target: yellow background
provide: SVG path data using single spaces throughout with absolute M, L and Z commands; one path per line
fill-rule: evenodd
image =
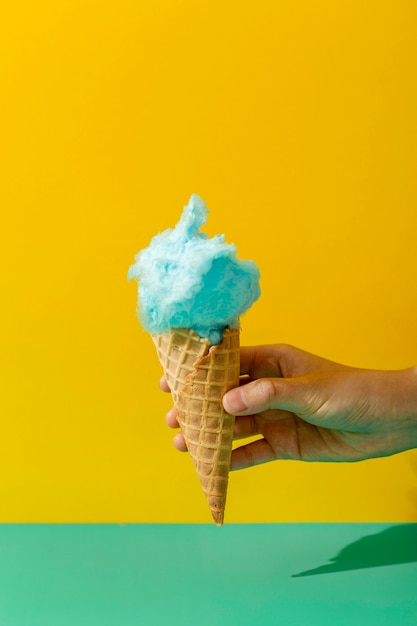
M 286 342 L 347 364 L 376 368 L 402 368 L 417 364 L 417 312 L 416 41 L 417 5 L 415 0 L 290 1 L 102 0 L 17 1 L 3 6 L 0 29 L 1 131 L 0 195 L 1 265 L 0 521 L 210 522 L 210 516 L 189 458 L 176 452 L 163 416 L 172 403 L 158 388 L 160 370 L 152 343 L 136 320 L 136 284 L 127 284 L 126 273 L 136 254 L 159 231 L 175 224 L 192 191 L 202 195 L 211 210 L 207 234 L 225 233 L 227 241 L 236 243 L 241 258 L 255 259 L 261 270 L 262 297 L 243 319 L 242 343 Z M 390 458 L 351 465 L 278 462 L 231 474 L 227 513 L 228 522 L 417 520 L 417 453 L 409 452 Z

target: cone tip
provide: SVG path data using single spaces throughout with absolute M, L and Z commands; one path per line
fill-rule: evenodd
M 224 511 L 218 510 L 211 510 L 212 516 L 217 526 L 220 527 L 223 525 L 224 517 Z

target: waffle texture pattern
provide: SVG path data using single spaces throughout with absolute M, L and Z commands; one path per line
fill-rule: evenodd
M 199 337 L 194 331 L 187 329 L 173 329 L 168 333 L 155 336 L 153 338 L 164 373 L 171 390 L 180 425 L 215 522 L 219 525 L 223 523 L 226 501 L 235 418 L 224 411 L 222 403 L 223 395 L 230 389 L 239 385 L 240 355 L 239 330 L 226 328 L 221 343 L 210 347 L 210 340 Z

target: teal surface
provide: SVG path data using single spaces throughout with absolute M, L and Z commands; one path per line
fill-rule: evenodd
M 357 625 L 400 626 L 417 625 L 417 524 L 284 524 L 226 525 L 221 528 L 212 525 L 0 525 L 0 626 L 160 626 L 164 625 L 229 626 L 331 626 Z

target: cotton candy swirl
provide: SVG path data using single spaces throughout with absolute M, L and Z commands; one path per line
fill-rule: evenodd
M 199 231 L 208 218 L 208 210 L 203 200 L 193 193 L 177 225 L 153 237 L 149 246 L 136 254 L 135 263 L 129 268 L 128 279 L 138 279 L 138 316 L 144 328 L 152 335 L 168 332 L 172 328 L 186 328 L 194 330 L 200 337 L 208 338 L 211 344 L 220 343 L 225 327 L 239 328 L 239 319 L 260 296 L 259 271 L 254 261 L 237 259 L 235 245 L 224 242 L 224 235 L 217 235 L 211 238 Z

